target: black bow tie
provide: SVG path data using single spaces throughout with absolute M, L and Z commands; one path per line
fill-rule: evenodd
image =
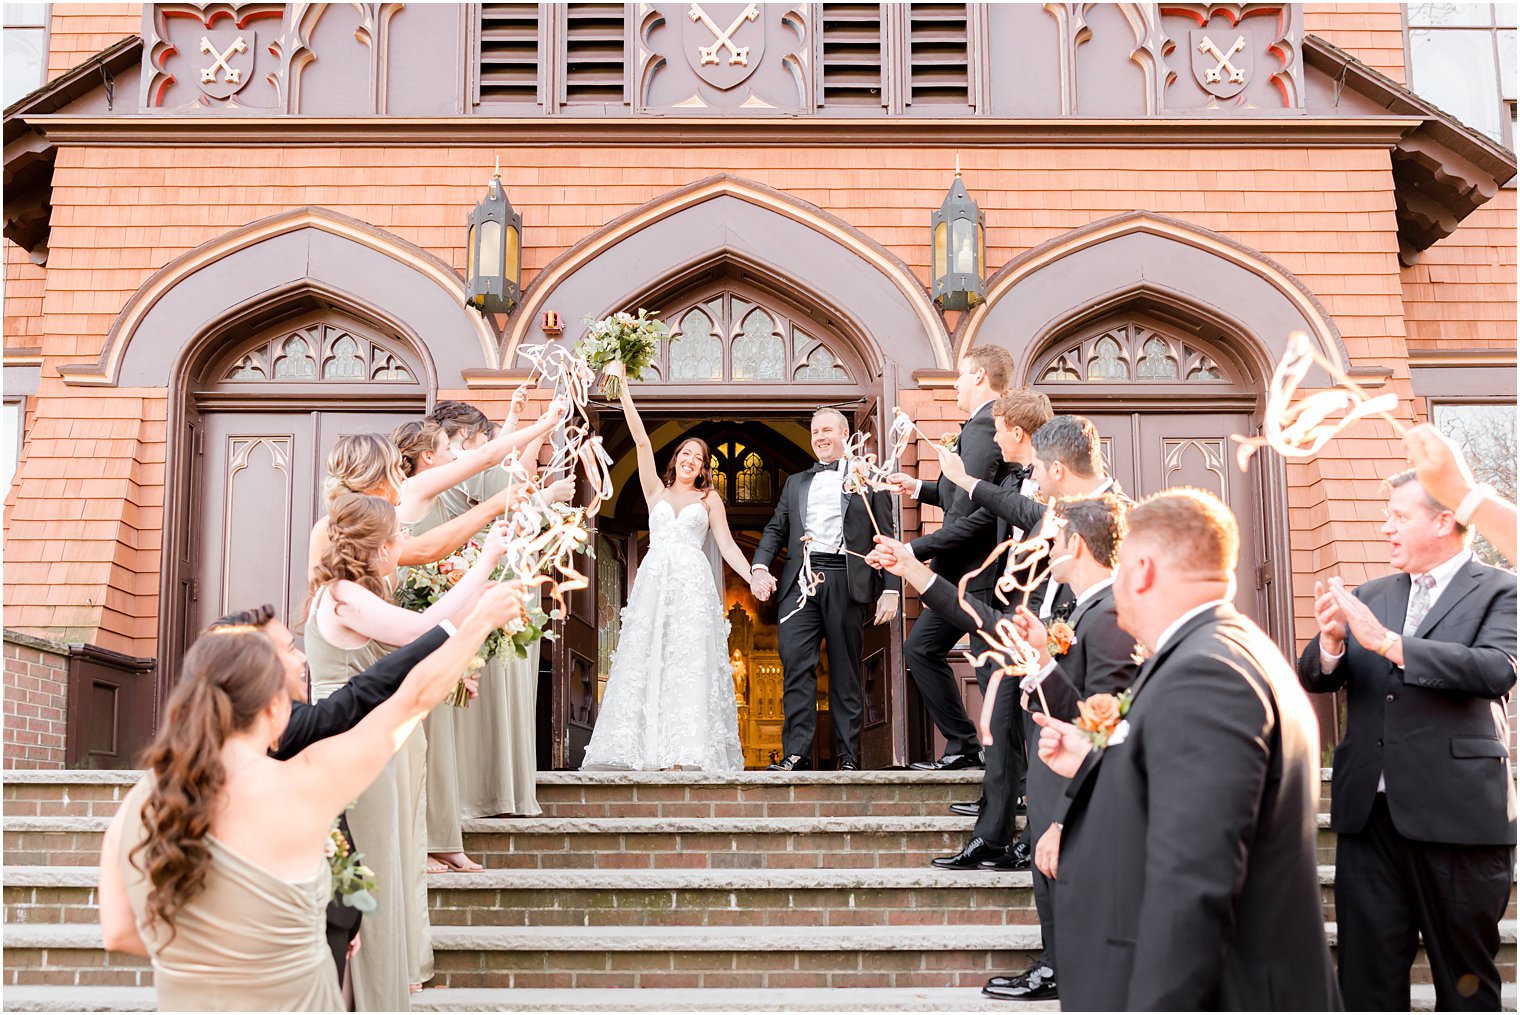
M 1016 483 L 1021 483 L 1031 478 L 1032 474 L 1032 466 L 1027 466 L 1015 464 L 1011 466 L 1011 475 Z
M 828 471 L 837 472 L 839 465 L 839 461 L 828 463 L 818 462 L 811 467 L 811 472 L 816 473 Z

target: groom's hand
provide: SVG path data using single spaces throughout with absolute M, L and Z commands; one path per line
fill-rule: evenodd
M 888 623 L 896 616 L 900 596 L 894 592 L 885 592 L 879 598 L 876 608 L 873 623 L 877 625 Z
M 777 583 L 775 578 L 767 569 L 759 568 L 752 568 L 750 579 L 750 585 L 752 593 L 758 601 L 763 602 L 767 601 L 776 588 Z

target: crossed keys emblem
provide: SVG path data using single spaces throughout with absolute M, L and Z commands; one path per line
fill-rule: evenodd
M 719 64 L 718 53 L 720 49 L 727 49 L 730 55 L 728 61 L 730 65 L 748 65 L 750 46 L 739 47 L 733 42 L 732 37 L 745 22 L 754 22 L 759 16 L 759 8 L 750 2 L 725 30 L 720 28 L 698 4 L 692 3 L 688 13 L 692 22 L 701 22 L 713 33 L 714 41 L 711 46 L 698 46 L 700 65 Z
M 242 69 L 231 67 L 229 60 L 234 55 L 248 52 L 248 45 L 240 34 L 224 51 L 219 52 L 207 37 L 203 36 L 200 42 L 200 53 L 214 56 L 212 66 L 201 69 L 201 84 L 215 84 L 218 70 L 222 71 L 225 83 L 237 85 L 242 83 Z
M 1205 36 L 1198 45 L 1198 52 L 1211 55 L 1219 62 L 1214 67 L 1204 69 L 1204 84 L 1220 83 L 1223 79 L 1222 71 L 1229 70 L 1228 83 L 1244 85 L 1246 77 L 1245 69 L 1234 66 L 1230 58 L 1244 49 L 1246 42 L 1243 35 L 1238 37 L 1227 52 L 1221 52 L 1216 45 L 1209 37 Z

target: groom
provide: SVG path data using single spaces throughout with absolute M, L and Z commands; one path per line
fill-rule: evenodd
M 897 612 L 900 582 L 867 565 L 862 557 L 873 549 L 877 523 L 884 535 L 894 535 L 891 500 L 886 492 L 870 492 L 869 510 L 863 495 L 844 492 L 844 444 L 850 433 L 849 423 L 837 409 L 823 408 L 813 414 L 810 441 L 820 461 L 809 470 L 788 477 L 775 512 L 765 529 L 753 562 L 752 591 L 761 602 L 780 589 L 778 641 L 784 680 L 783 706 L 785 717 L 782 760 L 768 766 L 771 771 L 810 770 L 816 719 L 816 675 L 821 643 L 826 641 L 829 661 L 830 709 L 835 724 L 839 770 L 857 770 L 863 713 L 861 662 L 865 621 L 874 603 L 874 624 L 888 623 Z M 812 567 L 824 580 L 799 608 L 797 600 L 805 537 L 810 540 Z M 769 567 L 784 543 L 789 553 L 778 584 Z

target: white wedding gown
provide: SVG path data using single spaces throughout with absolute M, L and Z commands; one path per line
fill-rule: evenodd
M 710 538 L 708 510 L 698 501 L 677 512 L 663 499 L 650 512 L 650 547 L 639 567 L 627 606 L 623 609 L 620 638 L 582 769 L 658 770 L 676 767 L 722 772 L 743 770 L 744 764 L 737 728 L 737 711 L 727 644 L 729 629 L 704 543 Z

